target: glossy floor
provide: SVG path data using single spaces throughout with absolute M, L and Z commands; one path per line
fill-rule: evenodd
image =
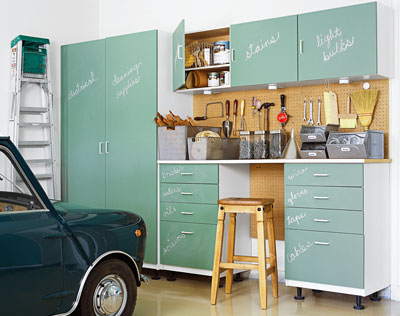
M 202 277 L 182 274 L 178 274 L 175 282 L 166 281 L 166 276 L 162 275 L 160 280 L 151 280 L 149 287 L 144 284 L 138 289 L 138 300 L 134 316 L 246 316 L 259 315 L 284 316 L 288 315 L 327 316 L 345 316 L 350 315 L 373 316 L 400 315 L 400 302 L 385 300 L 378 302 L 373 302 L 366 298 L 362 300 L 366 310 L 360 311 L 353 310 L 354 296 L 322 292 L 314 295 L 311 290 L 304 290 L 305 300 L 301 302 L 294 301 L 295 289 L 280 285 L 279 299 L 274 299 L 271 292 L 270 283 L 268 289 L 268 309 L 264 311 L 260 309 L 258 287 L 258 280 L 248 279 L 241 282 L 234 282 L 232 294 L 226 295 L 223 288 L 219 289 L 217 304 L 213 306 L 209 304 L 211 279 L 207 277 Z

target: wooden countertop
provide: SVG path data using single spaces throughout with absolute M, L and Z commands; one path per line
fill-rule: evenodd
M 158 164 L 281 164 L 304 163 L 314 163 L 318 164 L 331 163 L 356 164 L 363 163 L 391 163 L 393 159 L 247 159 L 240 160 L 238 159 L 236 160 L 158 160 Z

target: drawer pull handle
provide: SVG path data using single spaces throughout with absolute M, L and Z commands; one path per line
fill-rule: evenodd
M 314 199 L 321 200 L 328 200 L 329 198 L 329 197 L 315 196 L 314 195 Z
M 326 223 L 330 222 L 330 220 L 324 219 L 319 219 L 315 218 L 314 221 L 315 222 L 319 222 Z
M 193 195 L 193 193 L 189 192 L 181 192 L 181 195 Z
M 191 212 L 181 212 L 182 215 L 192 215 L 195 213 Z
M 329 174 L 315 173 L 312 175 L 315 177 L 328 177 L 329 175 Z
M 184 176 L 187 175 L 193 175 L 193 173 L 187 172 L 183 172 L 180 174 Z
M 186 235 L 192 235 L 195 233 L 193 232 L 181 231 L 181 234 Z
M 319 245 L 328 246 L 331 244 L 328 242 L 320 242 L 316 241 L 315 240 L 314 245 Z

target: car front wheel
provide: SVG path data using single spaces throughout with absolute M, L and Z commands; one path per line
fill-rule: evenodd
M 101 263 L 91 272 L 85 284 L 80 301 L 78 314 L 82 316 L 132 316 L 135 308 L 137 296 L 137 290 L 136 279 L 128 265 L 123 261 L 116 259 L 111 259 Z

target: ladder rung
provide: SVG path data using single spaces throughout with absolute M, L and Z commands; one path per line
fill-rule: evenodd
M 47 163 L 51 163 L 52 161 L 52 159 L 29 159 L 25 161 L 29 164 Z
M 24 147 L 38 147 L 49 146 L 50 144 L 50 142 L 48 141 L 19 141 L 19 146 Z
M 38 114 L 47 113 L 48 111 L 48 109 L 47 108 L 39 107 L 21 107 L 20 110 L 21 113 Z
M 30 123 L 25 122 L 24 123 L 20 123 L 19 126 L 22 127 L 49 127 L 51 126 L 50 123 L 40 123 L 28 122 Z
M 23 82 L 36 83 L 41 84 L 39 83 L 43 83 L 47 84 L 48 82 L 48 80 L 47 79 L 31 78 L 21 78 L 20 80 Z
M 48 173 L 49 174 L 35 174 L 36 178 L 39 180 L 50 179 L 52 178 L 52 174 Z

